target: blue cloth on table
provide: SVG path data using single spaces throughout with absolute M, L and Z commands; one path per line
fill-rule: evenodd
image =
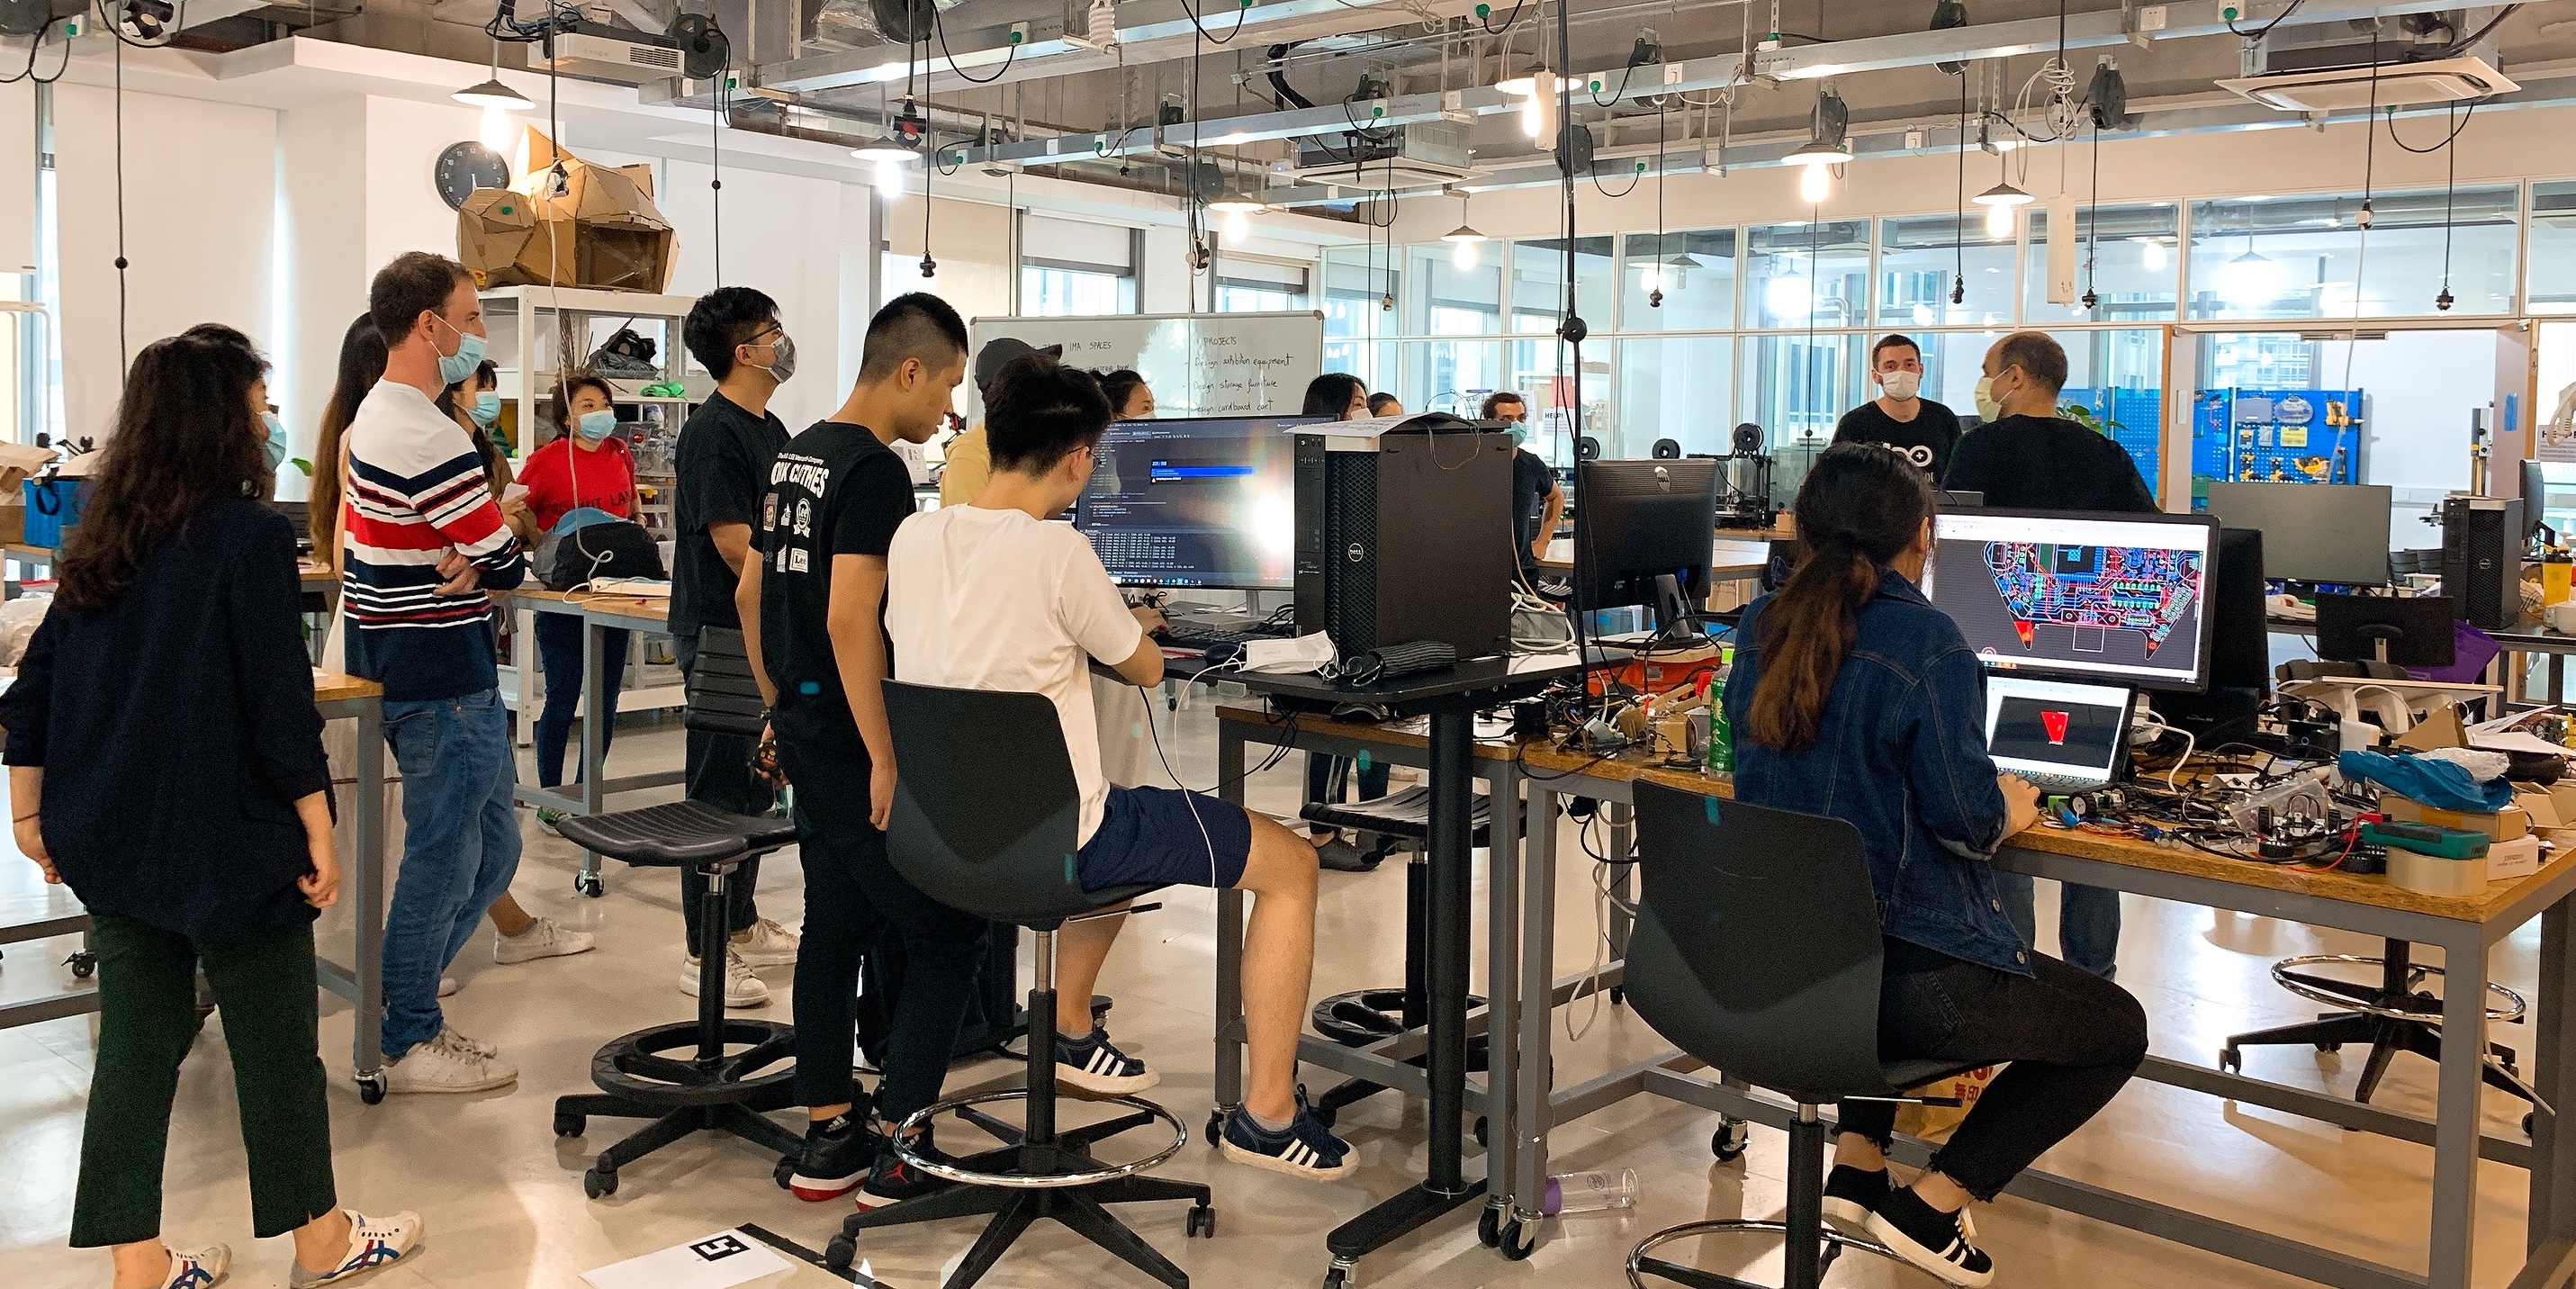
M 2392 757 L 2380 753 L 2348 750 L 2339 754 L 2338 769 L 2346 779 L 2366 779 L 2427 806 L 2454 811 L 2482 813 L 2495 812 L 2512 803 L 2511 784 L 2500 778 L 2483 786 L 2458 764 L 2415 757 Z

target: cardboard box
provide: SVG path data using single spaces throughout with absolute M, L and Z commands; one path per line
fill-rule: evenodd
M 61 454 L 54 448 L 0 442 L 0 494 L 17 495 L 25 479 L 41 471 Z M 6 540 L 19 540 L 14 535 Z
M 653 202 L 649 166 L 609 167 L 593 165 L 560 150 L 534 128 L 525 129 L 522 177 L 505 188 L 477 190 L 458 211 L 458 258 L 484 288 L 523 284 L 661 292 L 668 280 L 675 244 L 674 232 Z M 553 194 L 558 161 L 563 169 L 563 190 Z
M 2576 782 L 2564 782 L 2553 785 L 2515 783 L 2515 804 L 2526 812 L 2534 829 L 2576 828 Z
M 2485 860 L 2487 881 L 2492 882 L 2517 879 L 2537 872 L 2540 865 L 2541 838 L 2534 834 L 2510 840 L 2491 843 Z
M 2486 813 L 2457 812 L 2430 807 L 2395 793 L 2384 793 L 2381 799 L 2381 807 L 2390 819 L 2401 822 L 2412 822 L 2484 833 L 2493 841 L 2508 841 L 2526 836 L 2530 830 L 2531 818 L 2520 806 L 2509 806 L 2500 812 Z

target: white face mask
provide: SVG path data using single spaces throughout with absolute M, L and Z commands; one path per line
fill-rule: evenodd
M 1994 377 L 1981 375 L 1974 388 L 1974 400 L 1979 416 L 1988 421 L 1999 419 L 2001 412 L 2000 405 L 1993 395 L 1992 386 Z
M 1335 659 L 1335 648 L 1327 632 L 1317 631 L 1307 635 L 1285 640 L 1256 640 L 1247 642 L 1242 648 L 1243 670 L 1284 673 L 1312 673 Z
M 1880 374 L 1880 381 L 1885 395 L 1899 401 L 1913 400 L 1918 394 L 1921 378 L 1921 373 L 1904 370 L 1896 370 Z

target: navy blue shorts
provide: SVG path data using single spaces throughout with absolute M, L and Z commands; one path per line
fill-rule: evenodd
M 1211 886 L 1229 890 L 1239 882 L 1247 866 L 1251 836 L 1249 817 L 1241 807 L 1203 795 L 1155 787 L 1130 788 L 1111 786 L 1101 826 L 1077 854 L 1077 874 L 1085 892 L 1132 884 Z

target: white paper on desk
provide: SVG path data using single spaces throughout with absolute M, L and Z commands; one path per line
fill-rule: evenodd
M 2527 720 L 2537 713 L 2526 712 L 2470 726 L 2465 730 L 2470 748 L 2501 752 L 2517 752 L 2565 756 L 2570 754 L 2570 749 L 2526 732 L 2507 728 Z
M 733 1228 L 691 1242 L 583 1273 L 580 1278 L 595 1289 L 725 1289 L 792 1268 L 789 1262 Z

